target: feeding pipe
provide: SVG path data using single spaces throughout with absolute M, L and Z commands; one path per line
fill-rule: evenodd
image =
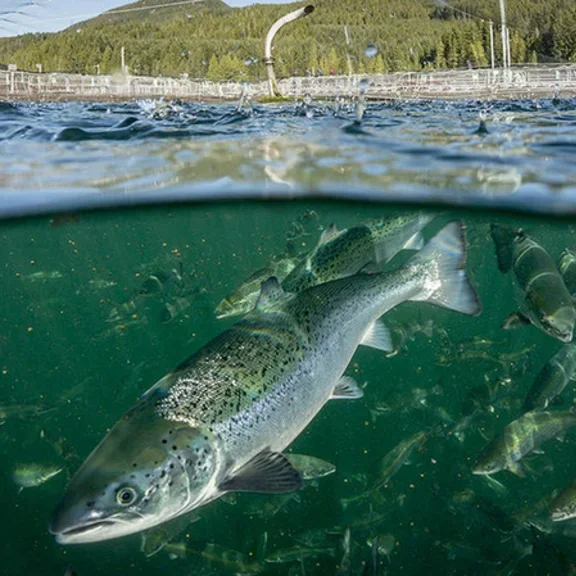
M 310 14 L 314 11 L 314 5 L 308 5 L 283 16 L 273 24 L 268 33 L 265 40 L 265 55 L 264 62 L 266 66 L 269 88 L 270 97 L 281 96 L 280 92 L 277 85 L 274 69 L 274 59 L 272 56 L 272 43 L 275 36 L 282 27 L 287 24 Z

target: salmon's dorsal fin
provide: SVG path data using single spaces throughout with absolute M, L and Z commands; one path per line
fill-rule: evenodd
M 301 474 L 297 471 L 283 454 L 271 451 L 267 448 L 259 453 L 247 463 L 220 483 L 219 489 L 223 491 L 251 492 L 269 494 L 278 494 L 294 492 L 302 487 L 303 481 Z
M 339 231 L 334 223 L 332 223 L 322 231 L 318 244 L 318 246 L 329 243 L 337 237 L 343 232 Z

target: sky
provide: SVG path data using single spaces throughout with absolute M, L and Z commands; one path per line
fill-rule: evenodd
M 133 2 L 135 0 L 0 0 L 0 36 L 10 36 L 32 32 L 54 32 L 65 28 L 75 23 L 95 16 L 105 11 Z M 236 7 L 254 4 L 256 0 L 224 0 L 228 5 Z M 293 0 L 257 0 L 262 3 L 286 3 Z

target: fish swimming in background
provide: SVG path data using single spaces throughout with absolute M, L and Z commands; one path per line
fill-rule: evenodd
M 324 230 L 317 246 L 292 271 L 282 283 L 282 288 L 288 292 L 297 292 L 319 284 L 356 274 L 370 265 L 378 268 L 390 260 L 403 249 L 420 249 L 424 244 L 421 231 L 435 216 L 428 213 L 416 213 L 385 219 L 376 219 L 339 232 L 333 224 Z
M 56 465 L 36 463 L 22 463 L 15 466 L 12 474 L 13 480 L 19 487 L 18 494 L 25 488 L 37 487 L 43 484 L 61 472 L 64 467 Z
M 573 298 L 576 298 L 576 254 L 573 250 L 565 249 L 561 255 L 558 264 L 558 268 L 567 289 Z
M 212 340 L 146 392 L 129 412 L 121 418 L 75 474 L 50 520 L 49 529 L 61 544 L 95 542 L 135 533 L 167 521 L 205 505 L 228 492 L 287 493 L 303 487 L 302 476 L 282 453 L 300 434 L 329 400 L 361 398 L 363 391 L 344 373 L 359 344 L 382 350 L 390 350 L 390 334 L 378 318 L 394 307 L 408 300 L 426 302 L 471 315 L 480 314 L 481 307 L 476 294 L 465 274 L 466 250 L 464 227 L 460 222 L 451 222 L 400 268 L 390 272 L 357 275 L 316 286 L 295 294 L 286 294 L 275 277 L 264 282 L 255 310 Z
M 336 467 L 330 463 L 315 457 L 291 453 L 286 453 L 285 456 L 293 467 L 300 473 L 303 480 L 315 480 L 330 475 L 336 471 Z
M 427 434 L 423 431 L 419 431 L 399 443 L 383 457 L 378 464 L 377 470 L 370 490 L 376 490 L 388 483 L 392 477 L 396 474 L 403 465 L 407 463 L 412 453 L 423 445 L 426 440 Z
M 316 285 L 356 274 L 370 265 L 380 267 L 390 260 L 402 249 L 420 249 L 423 244 L 421 230 L 436 216 L 426 213 L 417 213 L 385 219 L 377 219 L 340 231 L 333 224 L 324 230 L 316 247 L 302 259 L 286 258 L 274 261 L 255 273 L 218 305 L 216 312 L 218 318 L 228 317 L 246 313 L 253 309 L 260 290 L 261 282 L 272 276 L 276 276 L 286 292 L 297 292 Z
M 336 572 L 336 576 L 345 576 L 351 574 L 351 532 L 349 526 L 345 530 L 342 543 L 342 549 L 343 555 Z
M 39 416 L 53 411 L 57 409 L 57 407 L 49 407 L 42 405 L 29 403 L 31 404 L 0 404 L 0 426 L 9 420 L 14 419 L 26 420 L 34 416 Z
M 142 305 L 148 298 L 157 296 L 172 297 L 176 300 L 183 295 L 185 283 L 182 261 L 178 261 L 175 266 L 173 266 L 167 271 L 158 269 L 146 277 L 130 298 L 114 307 L 110 312 L 106 321 L 114 323 L 120 322 L 125 319 L 137 313 Z M 174 310 L 167 313 L 178 315 L 183 303 L 174 305 Z
M 185 558 L 194 556 L 205 560 L 215 567 L 218 566 L 218 571 L 210 573 L 257 574 L 261 574 L 265 568 L 249 556 L 238 551 L 224 547 L 214 543 L 207 543 L 203 545 L 199 545 L 191 542 L 178 542 L 167 544 L 164 549 L 173 557 Z
M 532 324 L 551 336 L 563 342 L 568 342 L 572 340 L 576 317 L 576 312 L 574 303 L 555 264 L 544 248 L 521 230 L 517 230 L 496 224 L 491 224 L 491 233 L 496 249 L 499 270 L 505 274 L 512 269 L 523 294 L 521 310 L 510 315 L 504 323 L 503 329 L 511 329 L 527 324 Z
M 255 272 L 238 287 L 225 297 L 218 305 L 215 311 L 218 319 L 236 316 L 245 314 L 253 310 L 259 295 L 262 283 L 271 277 L 276 277 L 281 284 L 291 271 L 295 268 L 299 261 L 297 258 L 289 257 L 281 257 L 274 259 L 263 267 Z
M 281 564 L 286 563 L 301 562 L 306 559 L 317 558 L 321 556 L 326 556 L 333 557 L 335 554 L 335 549 L 332 547 L 307 547 L 299 545 L 296 545 L 289 548 L 278 550 L 267 555 L 265 562 L 269 564 Z
M 546 409 L 555 398 L 560 395 L 570 381 L 576 379 L 576 343 L 572 343 L 564 344 L 560 349 L 545 365 L 536 376 L 532 385 L 525 399 L 524 406 L 524 411 L 541 410 Z
M 576 478 L 567 486 L 554 498 L 550 504 L 550 516 L 554 522 L 565 521 L 576 517 Z
M 576 425 L 576 415 L 568 411 L 528 412 L 507 425 L 500 434 L 485 447 L 477 458 L 472 470 L 473 474 L 493 474 L 506 469 L 518 473 L 522 472 L 518 462 L 525 456 L 547 441 L 561 434 L 570 428 Z

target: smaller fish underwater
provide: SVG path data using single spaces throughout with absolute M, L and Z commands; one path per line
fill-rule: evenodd
M 521 230 L 516 230 L 497 224 L 491 224 L 491 235 L 495 244 L 499 270 L 505 274 L 512 269 L 522 294 L 520 310 L 510 315 L 504 322 L 503 329 L 512 329 L 524 325 L 532 324 L 549 335 L 563 342 L 568 342 L 572 340 L 576 317 L 576 311 L 573 300 L 564 283 L 563 279 L 554 262 L 546 250 L 532 238 Z
M 524 406 L 524 411 L 541 410 L 546 409 L 550 403 L 554 401 L 562 392 L 566 387 L 570 381 L 576 379 L 576 343 L 569 343 L 562 346 L 558 352 L 549 360 L 536 376 L 532 385 L 525 399 Z
M 215 311 L 217 319 L 227 318 L 245 314 L 253 310 L 260 293 L 262 283 L 271 277 L 276 277 L 281 284 L 287 276 L 297 265 L 299 261 L 297 258 L 289 257 L 280 257 L 273 260 L 247 278 L 240 286 L 231 292 L 220 302 Z
M 33 416 L 39 416 L 50 412 L 56 410 L 56 407 L 49 407 L 39 404 L 27 403 L 29 404 L 0 404 L 0 425 L 3 425 L 6 421 L 16 419 L 25 420 Z
M 521 473 L 520 460 L 545 442 L 561 434 L 576 425 L 576 415 L 568 411 L 556 412 L 529 412 L 507 425 L 501 433 L 487 445 L 478 457 L 472 469 L 474 474 L 493 474 L 506 469 L 514 472 Z
M 22 463 L 15 466 L 12 473 L 13 480 L 19 488 L 18 493 L 20 494 L 24 488 L 38 487 L 45 483 L 60 473 L 64 468 L 59 465 L 35 463 Z
M 573 480 L 570 484 L 563 489 L 552 501 L 550 505 L 550 515 L 552 520 L 556 522 L 563 522 L 571 519 L 576 518 L 576 480 Z
M 390 260 L 403 249 L 417 250 L 423 246 L 422 229 L 433 220 L 434 215 L 417 213 L 409 216 L 401 216 L 385 219 L 377 219 L 340 231 L 333 224 L 324 230 L 316 247 L 301 259 L 291 258 L 282 258 L 274 260 L 251 276 L 239 287 L 222 300 L 216 309 L 217 318 L 229 317 L 244 314 L 253 309 L 259 294 L 261 283 L 271 276 L 276 276 L 286 292 L 297 292 L 323 283 L 353 275 L 370 266 L 377 270 Z
M 560 272 L 564 281 L 566 288 L 574 299 L 576 296 L 576 253 L 574 250 L 566 249 L 562 252 L 558 264 L 559 273 Z

